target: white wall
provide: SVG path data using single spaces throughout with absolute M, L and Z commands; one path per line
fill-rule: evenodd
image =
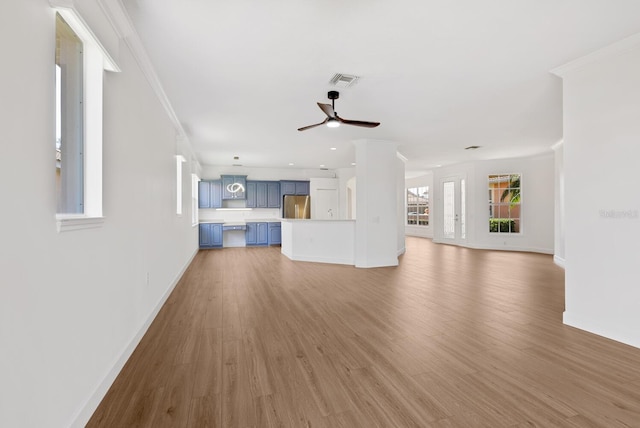
M 563 76 L 564 124 L 564 150 L 566 229 L 566 309 L 563 321 L 570 325 L 635 346 L 640 348 L 640 292 L 638 269 L 640 258 L 640 200 L 638 166 L 640 145 L 640 34 L 568 66 L 558 73 Z
M 429 215 L 430 220 L 428 226 L 424 226 L 410 225 L 406 224 L 406 190 L 403 194 L 403 203 L 405 210 L 403 213 L 403 220 L 405 224 L 404 229 L 405 235 L 429 238 L 433 238 L 433 225 L 432 214 Z M 433 172 L 429 171 L 419 176 L 405 179 L 405 188 L 428 186 L 429 188 L 429 194 L 430 198 L 429 205 L 430 212 L 434 211 L 433 206 L 434 187 L 433 184 Z
M 342 199 L 339 188 L 339 180 L 336 178 L 322 178 L 312 177 L 310 180 L 310 188 L 311 210 L 310 217 L 313 219 L 325 219 L 336 220 L 340 219 L 340 200 Z
M 357 211 L 356 202 L 356 190 L 357 186 L 356 179 L 356 168 L 342 168 L 335 170 L 339 181 L 340 202 L 339 207 L 339 219 L 350 219 L 355 220 Z
M 105 75 L 104 90 L 103 191 L 104 225 L 100 228 L 57 233 L 55 219 L 54 172 L 54 79 L 55 15 L 47 0 L 6 2 L 0 15 L 3 55 L 10 60 L 0 70 L 0 120 L 2 124 L 0 181 L 2 188 L 0 271 L 0 425 L 10 427 L 48 427 L 83 426 L 156 311 L 197 249 L 197 229 L 191 227 L 190 174 L 195 165 L 183 165 L 183 216 L 176 216 L 175 181 L 176 130 L 124 42 L 120 41 L 95 0 L 80 1 L 86 19 L 121 67 L 122 73 Z
M 479 161 L 440 168 L 434 171 L 433 211 L 434 242 L 442 242 L 442 201 L 439 197 L 440 191 L 438 184 L 442 178 L 457 174 L 466 176 L 467 206 L 467 240 L 465 245 L 474 248 L 528 251 L 553 254 L 554 246 L 554 154 L 550 148 L 548 154 L 530 157 Z M 488 175 L 498 173 L 522 173 L 522 202 L 521 215 L 522 234 L 497 234 L 489 232 L 488 187 Z
M 358 214 L 355 227 L 355 261 L 356 267 L 370 267 L 393 266 L 398 265 L 398 189 L 403 187 L 398 175 L 399 163 L 397 155 L 397 144 L 389 141 L 363 140 L 358 140 L 353 142 L 356 148 L 356 169 L 357 191 L 356 197 Z M 405 171 L 402 165 L 402 176 Z
M 564 148 L 563 141 L 561 141 L 553 146 L 555 154 L 555 180 L 554 184 L 555 192 L 555 211 L 554 215 L 555 221 L 554 252 L 554 262 L 563 268 L 565 265 L 565 227 L 566 223 L 565 206 L 565 189 L 564 166 Z

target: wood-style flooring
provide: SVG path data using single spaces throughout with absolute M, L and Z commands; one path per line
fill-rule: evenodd
M 564 273 L 548 255 L 477 250 L 434 244 L 429 240 L 407 237 L 407 252 L 401 258 L 399 267 L 367 269 L 316 263 L 293 262 L 280 254 L 280 248 L 233 248 L 199 252 L 91 419 L 87 427 L 439 427 L 640 427 L 640 350 L 563 325 Z

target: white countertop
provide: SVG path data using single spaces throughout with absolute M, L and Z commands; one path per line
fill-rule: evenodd
M 216 223 L 223 224 L 228 226 L 245 225 L 246 223 L 250 223 L 255 222 L 255 223 L 264 222 L 281 222 L 282 219 L 278 218 L 274 218 L 262 219 L 259 218 L 255 219 L 251 219 L 239 220 L 233 220 L 227 221 L 223 219 L 200 219 L 199 222 L 203 224 L 208 223 Z

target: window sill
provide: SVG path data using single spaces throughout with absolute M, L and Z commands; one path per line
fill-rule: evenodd
M 68 215 L 60 214 L 56 216 L 56 224 L 58 233 L 63 232 L 85 229 L 102 227 L 105 219 L 104 217 L 92 217 L 73 215 Z

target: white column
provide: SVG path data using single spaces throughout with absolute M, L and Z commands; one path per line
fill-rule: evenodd
M 354 142 L 356 150 L 356 180 L 357 184 L 356 201 L 357 211 L 355 237 L 355 267 L 367 267 L 398 266 L 398 211 L 397 206 L 398 174 L 397 144 L 393 142 L 372 140 L 358 140 Z

